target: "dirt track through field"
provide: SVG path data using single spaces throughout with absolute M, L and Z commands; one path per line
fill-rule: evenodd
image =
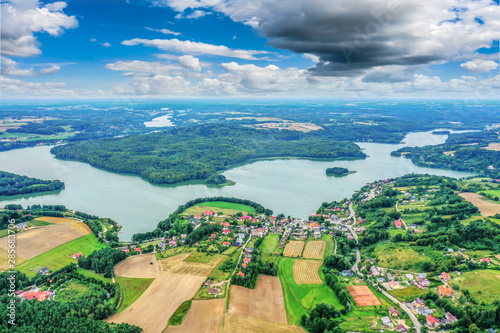
M 498 213 L 500 213 L 500 204 L 489 202 L 482 199 L 481 198 L 483 197 L 476 193 L 460 193 L 459 195 L 463 198 L 471 203 L 478 208 L 482 216 L 492 216 Z
M 16 234 L 16 265 L 35 257 L 49 250 L 83 236 L 88 234 L 69 224 L 55 224 L 33 229 Z M 0 248 L 7 250 L 8 248 L 8 237 L 0 238 Z
M 320 277 L 318 272 L 320 268 L 323 263 L 322 261 L 312 260 L 307 260 L 295 259 L 293 266 L 293 276 L 296 284 L 322 284 L 323 282 Z
M 194 300 L 188 312 L 185 316 L 181 325 L 177 326 L 169 326 L 164 333 L 198 333 L 202 332 L 207 333 L 220 333 L 221 331 L 225 307 L 225 299 L 221 298 L 222 299 L 204 300 Z
M 160 274 L 160 267 L 157 260 L 155 254 L 145 254 L 141 255 L 137 255 L 129 257 L 125 260 L 119 263 L 115 268 L 115 275 L 123 277 L 138 278 L 157 278 Z
M 263 320 L 258 318 L 237 315 L 229 313 L 226 313 L 224 324 L 224 333 L 270 333 L 268 332 L 277 333 L 307 333 L 301 327 L 297 326 Z
M 244 316 L 248 316 L 264 320 L 287 324 L 287 319 L 284 304 L 284 299 L 281 284 L 279 278 L 265 275 L 260 275 L 258 279 L 257 285 L 254 290 L 238 286 L 232 285 L 230 293 L 230 298 L 229 313 Z
M 106 321 L 118 323 L 128 323 L 142 327 L 145 333 L 158 333 L 163 332 L 167 325 L 170 317 L 183 302 L 192 298 L 196 293 L 207 277 L 172 274 L 165 273 L 156 278 L 148 288 L 130 307 L 123 311 L 108 318 Z
M 289 242 L 286 246 L 283 253 L 283 256 L 290 257 L 300 257 L 302 253 L 302 251 L 304 247 L 304 242 L 302 241 L 289 241 Z
M 369 287 L 365 285 L 362 285 L 358 286 L 347 286 L 347 289 L 350 294 L 353 298 L 357 305 L 362 306 L 366 306 L 381 305 L 380 301 L 377 298 L 369 288 Z
M 309 259 L 323 259 L 323 257 L 325 250 L 326 246 L 326 242 L 324 241 L 310 241 L 306 243 L 304 251 L 303 257 Z

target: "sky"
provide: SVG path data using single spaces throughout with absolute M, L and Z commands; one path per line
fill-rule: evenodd
M 331 98 L 496 99 L 500 97 L 499 53 L 500 13 L 498 0 L 189 0 L 69 0 L 65 1 L 1 0 L 1 55 L 0 98 L 199 98 L 224 97 Z

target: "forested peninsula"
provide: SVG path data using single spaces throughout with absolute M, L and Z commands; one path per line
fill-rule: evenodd
M 216 176 L 221 172 L 242 163 L 247 163 L 257 159 L 276 158 L 304 158 L 330 160 L 337 159 L 357 159 L 367 157 L 355 143 L 336 141 L 320 131 L 308 133 L 289 131 L 255 129 L 237 125 L 216 125 L 211 124 L 177 128 L 165 131 L 128 137 L 102 139 L 78 142 L 52 148 L 51 152 L 58 158 L 86 162 L 95 167 L 114 172 L 138 175 L 154 184 L 173 184 L 194 180 L 208 180 L 210 184 L 225 182 L 225 178 Z
M 64 183 L 58 180 L 43 180 L 15 174 L 2 171 L 0 171 L 0 196 L 10 196 L 27 194 L 45 192 L 59 190 L 63 189 L 65 187 Z

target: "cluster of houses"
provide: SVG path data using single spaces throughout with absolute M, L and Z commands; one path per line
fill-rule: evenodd
M 120 248 L 120 249 L 126 253 L 130 253 L 131 251 L 139 253 L 141 253 L 141 248 L 135 245 L 130 245 L 128 246 L 124 246 Z
M 44 291 L 40 291 L 40 289 L 35 287 L 35 288 L 30 289 L 25 291 L 26 290 L 20 290 L 16 292 L 16 295 L 22 300 L 20 301 L 36 299 L 38 301 L 44 301 L 51 298 L 54 300 L 56 296 L 56 292 Z
M 404 304 L 416 315 L 424 315 L 426 318 L 426 324 L 429 329 L 435 329 L 441 325 L 452 324 L 457 321 L 458 321 L 457 317 L 450 313 L 451 312 L 446 312 L 443 318 L 437 318 L 432 315 L 434 311 L 425 305 L 425 301 L 421 298 L 417 298 L 412 302 Z
M 389 315 L 381 318 L 381 322 L 382 326 L 388 328 L 392 330 L 395 329 L 396 332 L 402 333 L 406 333 L 408 329 L 408 327 L 400 323 L 402 321 L 396 321 L 400 316 L 400 311 L 393 307 L 392 306 L 389 310 Z

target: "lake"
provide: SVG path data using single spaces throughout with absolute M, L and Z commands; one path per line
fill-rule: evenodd
M 134 233 L 154 230 L 159 221 L 164 219 L 180 205 L 196 197 L 219 196 L 238 197 L 255 201 L 272 210 L 277 214 L 281 213 L 295 217 L 306 218 L 325 201 L 340 200 L 345 197 L 349 197 L 359 188 L 370 182 L 404 175 L 410 173 L 424 173 L 461 178 L 472 174 L 461 172 L 417 167 L 408 159 L 390 156 L 390 152 L 405 146 L 419 146 L 440 144 L 446 140 L 447 135 L 434 135 L 429 132 L 409 133 L 404 140 L 405 144 L 358 143 L 369 157 L 365 160 L 324 162 L 304 160 L 283 160 L 261 161 L 242 166 L 227 171 L 223 174 L 237 185 L 218 188 L 210 188 L 203 185 L 186 185 L 173 187 L 153 185 L 135 176 L 121 175 L 99 170 L 84 163 L 54 159 L 50 152 L 50 147 L 45 146 L 15 150 L 0 153 L 0 170 L 43 179 L 58 179 L 65 182 L 66 188 L 60 193 L 10 199 L 0 201 L 0 205 L 11 203 L 20 204 L 24 206 L 35 204 L 61 204 L 71 209 L 113 219 L 123 226 L 120 236 L 121 240 L 129 240 Z M 357 172 L 340 178 L 326 176 L 325 169 L 334 166 L 344 167 Z

